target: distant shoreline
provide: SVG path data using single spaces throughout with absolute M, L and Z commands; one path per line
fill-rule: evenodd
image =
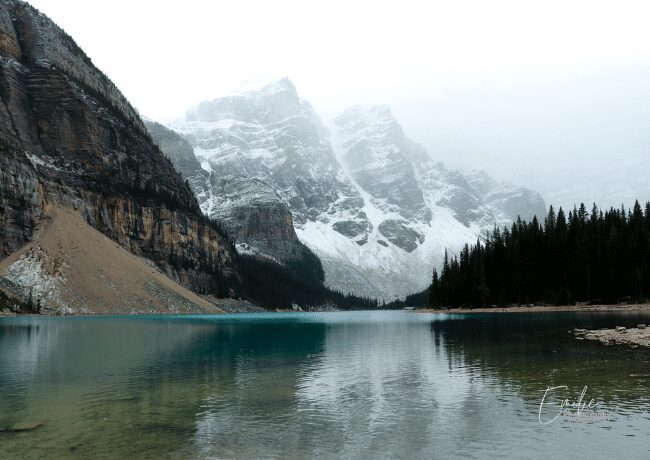
M 237 305 L 229 305 L 222 299 L 210 299 L 218 310 L 212 311 L 200 311 L 190 312 L 184 311 L 156 310 L 134 310 L 126 313 L 118 311 L 114 312 L 108 311 L 93 312 L 93 311 L 65 313 L 49 310 L 45 310 L 40 313 L 30 312 L 22 313 L 18 313 L 5 309 L 0 309 L 0 318 L 15 317 L 56 318 L 87 317 L 104 317 L 117 316 L 124 317 L 159 316 L 194 316 L 217 315 L 231 315 L 257 313 L 316 313 L 346 311 L 335 309 L 331 307 L 325 307 L 321 309 L 307 310 L 279 309 L 267 309 L 245 302 L 247 301 L 237 300 Z
M 584 305 L 562 305 L 558 306 L 550 305 L 496 307 L 435 309 L 429 308 L 419 308 L 409 312 L 411 313 L 469 314 L 502 313 L 533 313 L 556 312 L 617 312 L 640 313 L 650 313 L 650 303 L 638 303 L 640 304 Z M 47 312 L 43 314 L 30 313 L 18 314 L 5 310 L 0 310 L 0 318 L 5 317 L 80 317 L 103 316 L 135 316 L 157 315 L 166 316 L 190 316 L 212 314 L 216 315 L 260 312 L 271 313 L 307 313 L 341 311 L 346 310 L 333 310 L 329 309 L 317 310 L 298 311 L 287 309 L 272 309 L 268 310 L 260 309 L 250 310 L 226 309 L 222 307 L 222 311 L 213 313 L 197 312 L 148 311 L 131 312 L 126 314 L 119 312 L 90 312 L 84 313 L 78 312 L 60 315 Z M 367 311 L 392 311 L 379 309 Z
M 650 303 L 635 304 L 591 305 L 567 305 L 553 306 L 549 305 L 539 306 L 518 306 L 498 307 L 488 308 L 484 307 L 471 309 L 467 308 L 434 309 L 430 308 L 422 309 L 417 309 L 413 312 L 420 313 L 461 313 L 465 314 L 478 313 L 516 313 L 539 312 L 645 312 L 650 313 Z

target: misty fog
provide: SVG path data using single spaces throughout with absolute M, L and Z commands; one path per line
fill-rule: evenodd
M 101 8 L 101 2 L 34 0 L 30 2 L 59 23 L 122 90 L 143 115 L 162 122 L 182 118 L 186 110 L 201 101 L 221 96 L 259 74 L 287 75 L 327 122 L 350 106 L 388 104 L 410 137 L 424 145 L 433 156 L 450 166 L 486 170 L 494 176 L 539 190 L 548 203 L 568 206 L 581 201 L 609 206 L 650 199 L 648 147 L 650 143 L 650 32 L 645 22 L 650 8 L 642 1 L 603 2 L 551 1 L 538 4 L 505 0 L 490 2 L 338 2 L 210 2 L 111 2 L 111 8 Z

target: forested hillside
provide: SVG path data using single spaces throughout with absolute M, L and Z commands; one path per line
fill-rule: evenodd
M 495 229 L 490 236 L 472 246 L 466 245 L 459 255 L 451 257 L 447 254 L 440 274 L 434 270 L 431 288 L 428 293 L 428 304 L 435 306 L 482 306 L 541 302 L 555 304 L 569 304 L 577 302 L 608 303 L 623 301 L 639 302 L 650 297 L 650 201 L 643 209 L 637 201 L 631 209 L 613 209 L 603 212 L 594 205 L 590 213 L 583 203 L 567 214 L 561 208 L 556 212 L 551 205 L 543 223 L 535 217 L 529 223 L 519 219 L 509 228 Z M 406 303 L 423 303 L 426 292 L 410 296 Z

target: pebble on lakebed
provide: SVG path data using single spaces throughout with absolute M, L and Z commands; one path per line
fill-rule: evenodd
M 639 346 L 650 347 L 650 329 L 644 324 L 640 324 L 635 328 L 629 328 L 618 326 L 612 329 L 604 329 L 592 330 L 575 328 L 572 332 L 577 340 L 593 340 L 598 341 L 606 345 L 627 345 L 634 349 Z

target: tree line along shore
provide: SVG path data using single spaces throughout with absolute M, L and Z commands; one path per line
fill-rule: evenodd
M 590 212 L 583 203 L 566 214 L 562 207 L 556 212 L 552 205 L 542 222 L 536 216 L 529 222 L 519 219 L 509 228 L 495 228 L 491 234 L 479 239 L 473 246 L 466 245 L 458 255 L 452 257 L 446 253 L 441 271 L 434 270 L 431 285 L 423 291 L 407 297 L 401 304 L 405 306 L 461 308 L 490 308 L 526 305 L 535 307 L 550 306 L 591 306 L 620 304 L 635 305 L 645 304 L 650 297 L 650 201 L 642 208 L 638 201 L 630 208 L 601 210 L 594 204 Z

